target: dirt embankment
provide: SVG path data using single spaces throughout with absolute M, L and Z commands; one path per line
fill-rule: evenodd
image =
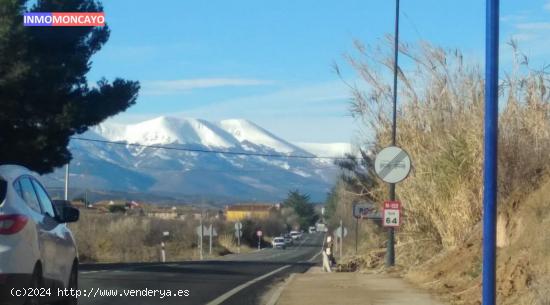
M 497 299 L 499 304 L 506 305 L 543 305 L 550 304 L 550 245 L 550 179 L 533 190 L 525 190 L 514 195 L 508 202 L 500 203 L 499 207 L 497 233 L 498 254 L 497 263 Z M 482 227 L 479 223 L 473 230 L 468 240 L 461 246 L 442 252 L 420 265 L 404 272 L 406 279 L 442 296 L 454 304 L 481 304 L 482 248 Z

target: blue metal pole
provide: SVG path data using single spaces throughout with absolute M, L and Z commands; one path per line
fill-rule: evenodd
M 483 295 L 483 305 L 495 305 L 496 261 L 496 224 L 497 202 L 497 169 L 498 125 L 498 70 L 499 48 L 499 0 L 486 0 L 486 35 L 485 98 L 485 118 L 484 125 L 485 129 L 484 142 L 484 182 L 483 205 L 483 287 L 482 291 Z

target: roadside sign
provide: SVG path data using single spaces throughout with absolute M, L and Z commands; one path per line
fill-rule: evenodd
M 261 230 L 258 230 L 256 233 L 257 236 L 260 237 L 264 234 L 263 233 Z
M 235 228 L 235 230 L 242 230 L 242 223 L 240 222 L 236 222 L 234 226 Z
M 203 225 L 202 234 L 204 237 L 210 236 L 210 231 L 209 227 Z M 197 235 L 201 236 L 201 226 L 200 225 L 196 227 L 196 231 Z M 217 232 L 215 228 L 213 228 L 212 231 L 212 236 L 214 237 L 218 236 Z
M 342 237 L 340 236 L 346 237 L 348 233 L 348 232 L 347 228 L 343 227 L 339 227 L 334 231 L 334 235 L 338 237 Z M 343 228 L 343 232 L 342 231 Z M 343 235 L 341 234 L 343 233 Z
M 399 147 L 394 146 L 390 146 L 385 148 L 377 154 L 375 161 L 375 171 L 379 178 L 388 183 L 396 183 L 405 179 L 410 172 L 411 166 L 411 161 L 407 152 Z
M 354 203 L 353 206 L 353 216 L 356 218 L 377 219 L 381 219 L 382 217 L 381 213 L 378 211 L 378 207 L 373 203 L 372 202 L 368 202 L 366 203 Z
M 383 225 L 386 227 L 399 227 L 401 224 L 401 203 L 398 201 L 386 201 L 385 203 L 384 201 L 383 218 Z

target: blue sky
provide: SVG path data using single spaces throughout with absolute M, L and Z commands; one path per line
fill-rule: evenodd
M 349 116 L 349 92 L 331 68 L 334 62 L 346 67 L 342 54 L 353 51 L 353 38 L 375 46 L 387 33 L 393 33 L 394 0 L 285 0 L 269 1 L 235 0 L 186 1 L 178 0 L 146 1 L 142 0 L 104 0 L 106 19 L 112 31 L 110 41 L 93 58 L 93 67 L 89 75 L 90 82 L 103 77 L 110 79 L 117 77 L 141 81 L 142 89 L 137 104 L 124 113 L 110 119 L 115 122 L 130 123 L 162 115 L 201 118 L 214 121 L 229 118 L 241 118 L 248 119 L 290 141 L 311 142 L 349 142 L 357 136 L 358 124 Z M 413 43 L 422 39 L 443 47 L 460 48 L 472 61 L 483 63 L 484 48 L 485 0 L 401 0 L 401 40 Z M 501 0 L 501 44 L 513 37 L 518 40 L 523 51 L 531 56 L 533 63 L 541 65 L 550 61 L 550 0 Z M 511 60 L 509 49 L 503 46 L 501 61 L 504 68 L 509 67 Z M 345 70 L 345 78 L 356 78 L 351 70 Z

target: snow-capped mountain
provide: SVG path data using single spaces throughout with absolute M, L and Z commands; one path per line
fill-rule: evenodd
M 181 195 L 209 198 L 213 197 L 240 200 L 280 200 L 293 188 L 310 194 L 313 200 L 322 200 L 334 181 L 337 171 L 330 161 L 311 158 L 290 158 L 285 156 L 314 157 L 303 142 L 300 147 L 280 138 L 250 121 L 238 119 L 225 120 L 217 123 L 199 119 L 161 117 L 131 125 L 102 124 L 77 137 L 96 141 L 73 139 L 69 146 L 74 158 L 71 164 L 71 187 L 99 190 L 153 193 L 177 197 Z M 64 171 L 60 169 L 44 181 L 51 186 L 61 186 Z M 170 149 L 157 148 L 159 145 Z M 122 144 L 106 143 L 110 141 Z

